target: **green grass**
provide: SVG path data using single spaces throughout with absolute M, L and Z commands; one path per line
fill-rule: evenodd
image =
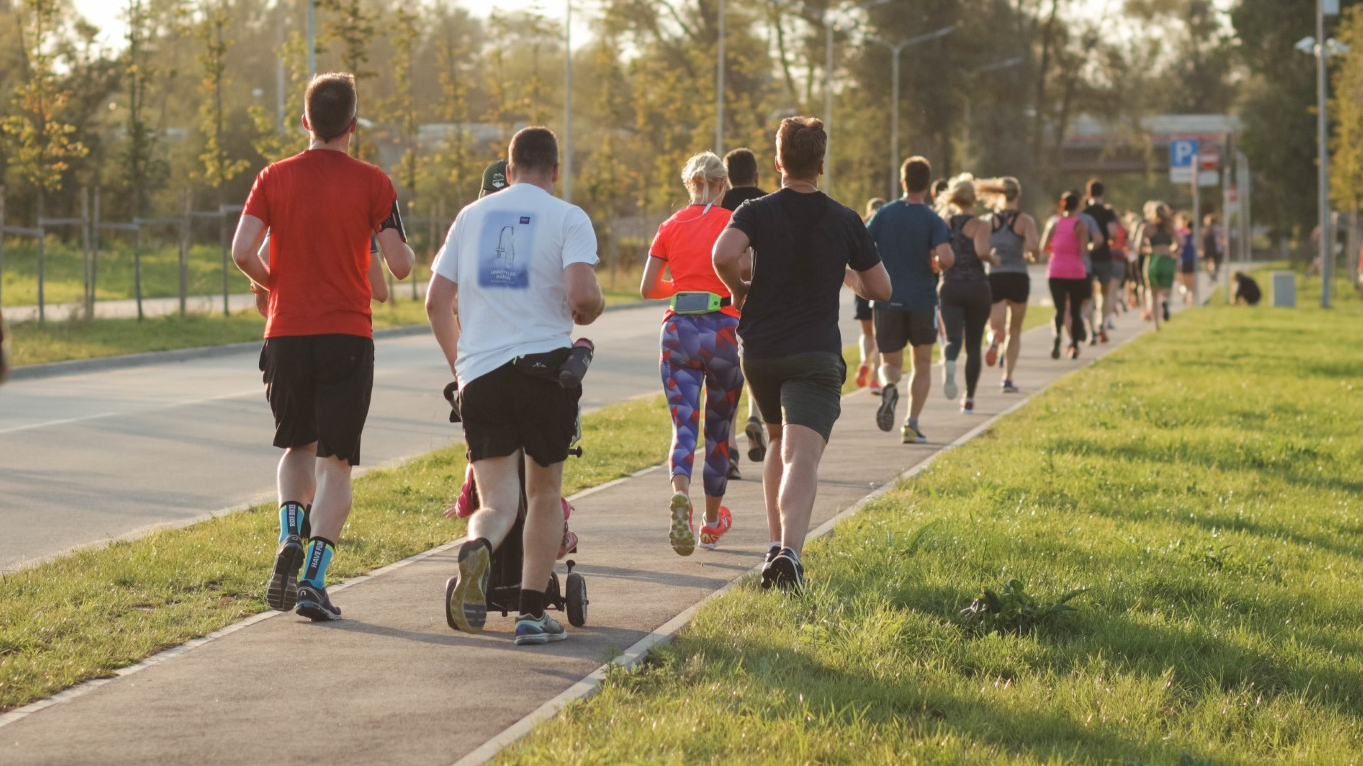
M 261 592 L 277 544 L 277 508 L 270 503 L 186 527 L 67 556 L 29 569 L 0 576 L 0 713 L 36 700 L 84 680 L 111 675 L 115 670 L 266 609 Z M 465 465 L 462 444 L 421 457 L 398 468 L 371 472 L 355 482 L 355 505 L 331 573 L 333 581 L 366 572 L 455 539 L 464 532 L 463 522 L 446 519 L 442 512 L 460 491 Z M 634 472 L 662 461 L 671 430 L 661 397 L 632 400 L 584 417 L 584 458 L 567 463 L 564 491 L 566 495 Z
M 501 756 L 498 763 L 591 763 L 1050 764 L 1354 764 L 1363 750 L 1363 499 L 1360 383 L 1363 379 L 1363 312 L 1356 297 L 1323 312 L 1310 286 L 1300 283 L 1297 309 L 1222 307 L 1188 312 L 1053 387 L 982 436 L 888 493 L 806 552 L 811 591 L 802 599 L 742 587 L 702 609 L 690 626 L 640 670 L 612 672 L 597 697 L 575 705 Z M 967 629 L 959 614 L 987 588 L 999 592 L 1014 578 L 1051 618 L 1022 632 Z M 1068 616 L 1053 605 L 1077 587 Z
M 50 235 L 44 244 L 44 299 L 47 304 L 78 303 L 83 300 L 85 272 L 84 258 L 79 241 L 65 242 Z M 33 239 L 6 237 L 3 268 L 0 272 L 0 293 L 5 305 L 16 306 L 36 305 L 38 301 L 37 282 L 38 267 L 37 244 Z M 123 241 L 126 236 L 105 234 L 96 261 L 96 300 L 131 299 L 135 297 L 135 259 L 131 240 Z M 174 297 L 179 296 L 179 245 L 165 243 L 179 235 L 172 231 L 163 236 L 148 234 L 140 256 L 143 298 Z M 221 295 L 223 287 L 223 254 L 220 246 L 195 244 L 191 247 L 186 268 L 188 295 Z M 247 280 L 228 258 L 226 265 L 231 291 L 241 293 L 247 291 Z M 429 278 L 429 264 L 417 263 L 414 278 L 424 281 Z
M 73 317 L 64 321 L 11 323 L 13 363 L 16 367 L 77 359 L 211 346 L 258 340 L 263 333 L 264 321 L 254 309 L 247 309 L 228 316 L 191 314 L 182 319 L 176 315 L 149 318 L 140 322 L 134 319 L 109 319 L 89 320 Z M 428 322 L 422 302 L 411 300 L 410 285 L 398 284 L 396 298 L 384 304 L 373 306 L 373 324 L 376 329 L 421 325 Z M 608 305 L 636 302 L 639 296 L 622 293 L 606 296 Z

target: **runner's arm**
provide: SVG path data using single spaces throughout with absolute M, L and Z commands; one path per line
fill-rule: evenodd
M 382 264 L 382 259 L 371 256 L 368 277 L 371 287 L 371 298 L 378 303 L 385 303 L 389 297 L 389 293 Z
M 1054 230 L 1057 219 L 1052 217 L 1047 223 L 1041 238 L 1040 251 L 1049 251 L 1051 247 Z
M 879 262 L 874 266 L 863 271 L 858 271 L 850 268 L 846 270 L 843 282 L 859 296 L 865 299 L 879 301 L 889 300 L 892 295 L 892 285 L 887 271 L 883 262 Z
M 677 291 L 672 281 L 663 279 L 663 273 L 667 266 L 667 261 L 651 254 L 648 258 L 641 282 L 640 292 L 642 297 L 646 299 L 663 299 L 671 297 Z
M 951 268 L 954 264 L 954 252 L 949 243 L 943 243 L 934 248 L 933 253 L 933 258 L 939 273 L 943 272 Z
M 740 309 L 748 294 L 750 283 L 742 278 L 742 260 L 745 252 L 749 249 L 750 241 L 748 235 L 738 228 L 730 227 L 724 229 L 714 244 L 712 251 L 712 264 L 717 275 L 729 290 L 733 297 L 732 304 Z
M 412 250 L 405 240 L 400 230 L 396 228 L 383 228 L 378 234 L 378 240 L 383 259 L 387 263 L 389 271 L 399 280 L 404 279 L 411 273 L 415 257 Z
M 1020 218 L 1023 231 L 1022 235 L 1024 240 L 1023 247 L 1024 257 L 1031 262 L 1037 262 L 1040 249 L 1040 242 L 1036 228 L 1035 219 L 1029 215 L 1023 214 Z
M 575 324 L 588 325 L 595 321 L 604 310 L 605 304 L 592 264 L 579 262 L 574 262 L 564 267 L 564 275 L 567 296 Z
M 425 307 L 435 338 L 446 358 L 452 374 L 455 368 L 460 330 L 458 318 L 457 283 L 437 273 L 432 273 L 425 300 Z
M 266 229 L 264 222 L 255 216 L 244 214 L 239 219 L 232 245 L 233 260 L 241 271 L 257 285 L 268 290 L 270 283 L 270 270 L 267 261 L 262 259 L 258 253 L 258 248 Z
M 974 226 L 974 233 L 972 237 L 975 251 L 979 260 L 996 266 L 999 260 L 994 253 L 990 242 L 991 234 L 991 226 L 980 218 L 976 218 L 971 222 Z

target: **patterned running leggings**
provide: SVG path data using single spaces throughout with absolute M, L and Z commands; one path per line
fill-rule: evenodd
M 673 422 L 673 437 L 669 462 L 670 476 L 682 474 L 690 478 L 700 429 L 700 405 L 702 386 L 705 390 L 705 445 L 704 494 L 713 497 L 722 497 L 726 491 L 729 460 L 729 436 L 744 383 L 739 360 L 736 335 L 737 319 L 722 313 L 675 315 L 664 320 L 661 333 L 660 372 Z

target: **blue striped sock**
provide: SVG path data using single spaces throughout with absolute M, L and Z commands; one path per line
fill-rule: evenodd
M 319 589 L 324 587 L 326 570 L 335 552 L 334 543 L 319 537 L 313 537 L 310 543 L 306 560 L 306 566 L 304 575 L 299 582 Z
M 279 510 L 280 522 L 279 543 L 282 544 L 289 535 L 300 535 L 302 523 L 304 518 L 304 505 L 291 501 L 281 505 Z

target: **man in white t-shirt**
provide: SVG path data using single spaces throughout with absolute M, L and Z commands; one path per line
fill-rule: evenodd
M 447 613 L 458 630 L 478 633 L 484 628 L 491 553 L 507 536 L 516 519 L 520 493 L 519 467 L 524 455 L 527 506 L 520 604 L 515 643 L 540 644 L 567 638 L 563 627 L 545 612 L 545 592 L 562 537 L 563 519 L 560 501 L 563 465 L 576 428 L 580 388 L 566 389 L 536 371 L 554 374 L 571 345 L 572 325 L 593 323 L 605 306 L 593 269 L 598 260 L 596 239 L 589 217 L 580 209 L 551 195 L 558 176 L 557 138 L 545 127 L 528 127 L 516 133 L 510 144 L 507 177 L 510 187 L 468 205 L 459 213 L 435 262 L 425 305 L 434 334 L 458 381 L 466 440 L 482 505 L 468 520 L 468 540 L 458 552 L 459 572 L 447 589 Z

